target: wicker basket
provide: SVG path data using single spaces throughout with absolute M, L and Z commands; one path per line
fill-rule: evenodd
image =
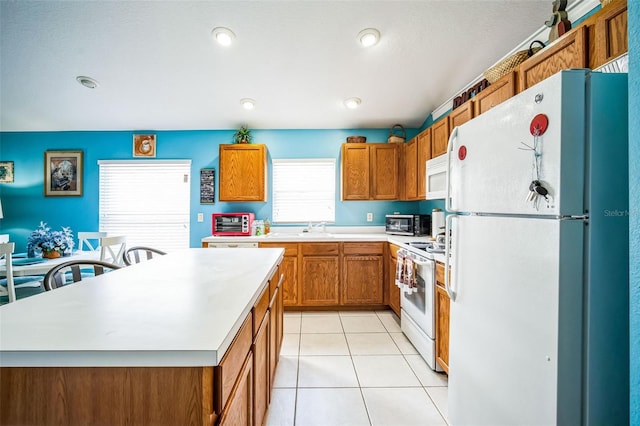
M 494 83 L 502 77 L 510 72 L 527 59 L 545 47 L 544 43 L 535 39 L 531 44 L 528 49 L 519 51 L 501 61 L 483 73 L 484 77 L 491 83 Z M 533 46 L 536 44 L 540 44 L 540 46 Z
M 365 143 L 366 141 L 366 137 L 364 136 L 350 136 L 346 138 L 347 143 Z
M 405 129 L 402 125 L 398 124 L 395 124 L 390 130 L 388 139 L 388 143 L 404 143 L 406 138 L 406 134 Z

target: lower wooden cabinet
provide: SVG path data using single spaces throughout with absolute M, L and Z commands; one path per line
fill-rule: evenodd
M 340 301 L 339 298 L 340 274 L 339 243 L 305 243 L 301 245 L 302 259 L 301 263 L 300 296 L 300 305 L 322 306 L 325 305 L 338 305 Z
M 395 280 L 396 276 L 397 258 L 397 253 L 400 248 L 399 246 L 393 244 L 389 244 L 388 264 L 387 283 L 389 295 L 388 302 L 389 306 L 396 315 L 400 316 L 401 304 L 400 306 L 401 295 L 400 288 L 396 284 Z
M 384 243 L 344 243 L 343 248 L 341 295 L 341 305 L 359 305 L 384 304 Z
M 284 306 L 297 306 L 299 303 L 298 267 L 299 263 L 298 258 L 298 243 L 281 242 L 265 243 L 260 242 L 259 245 L 260 248 L 284 248 L 285 251 L 283 260 L 279 267 L 280 271 L 280 274 L 284 274 L 284 278 L 281 288 Z
M 254 376 L 253 387 L 254 392 L 253 397 L 253 415 L 254 425 L 262 425 L 265 419 L 269 403 L 270 389 L 270 377 L 271 375 L 269 349 L 270 343 L 270 336 L 269 332 L 270 324 L 270 315 L 266 314 L 254 338 L 252 347 Z
M 220 417 L 219 425 L 237 426 L 238 425 L 252 425 L 253 419 L 253 356 L 250 351 L 243 364 L 231 396 L 229 405 Z
M 449 328 L 450 306 L 450 300 L 445 288 L 444 279 L 444 266 L 440 263 L 436 263 L 436 298 L 435 302 L 436 318 L 436 361 L 442 368 L 445 372 L 449 373 Z

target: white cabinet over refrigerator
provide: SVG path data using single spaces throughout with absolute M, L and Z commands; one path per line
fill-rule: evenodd
M 454 250 L 449 259 L 451 282 L 445 272 L 450 297 L 449 418 L 453 425 L 621 425 L 629 423 L 628 198 L 628 170 L 627 79 L 625 74 L 603 74 L 580 70 L 567 70 L 555 75 L 452 131 L 447 153 L 447 210 L 447 233 Z

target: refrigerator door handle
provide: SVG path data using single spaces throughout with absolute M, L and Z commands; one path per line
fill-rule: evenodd
M 450 280 L 451 267 L 450 262 L 451 238 L 452 240 L 453 235 L 451 232 L 451 226 L 454 220 L 458 218 L 456 214 L 451 214 L 446 217 L 445 237 L 446 235 L 445 241 L 445 265 L 444 272 L 445 288 L 448 295 L 451 301 L 455 302 L 456 297 L 456 293 L 453 289 Z
M 451 190 L 450 176 L 451 166 L 451 152 L 453 148 L 453 140 L 457 137 L 458 127 L 454 127 L 448 140 L 446 155 L 446 199 L 446 210 L 450 212 L 458 212 L 452 207 Z

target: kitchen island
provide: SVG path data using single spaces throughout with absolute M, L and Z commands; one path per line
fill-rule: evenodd
M 268 351 L 279 352 L 282 320 L 277 315 L 279 277 L 278 268 L 283 256 L 283 249 L 189 249 L 172 253 L 75 284 L 0 307 L 0 424 L 101 424 L 208 425 L 253 416 L 253 389 L 254 359 L 269 361 Z M 264 336 L 258 333 L 267 332 L 268 344 L 261 353 L 254 353 L 255 340 Z M 268 365 L 269 375 L 275 370 L 275 365 Z

